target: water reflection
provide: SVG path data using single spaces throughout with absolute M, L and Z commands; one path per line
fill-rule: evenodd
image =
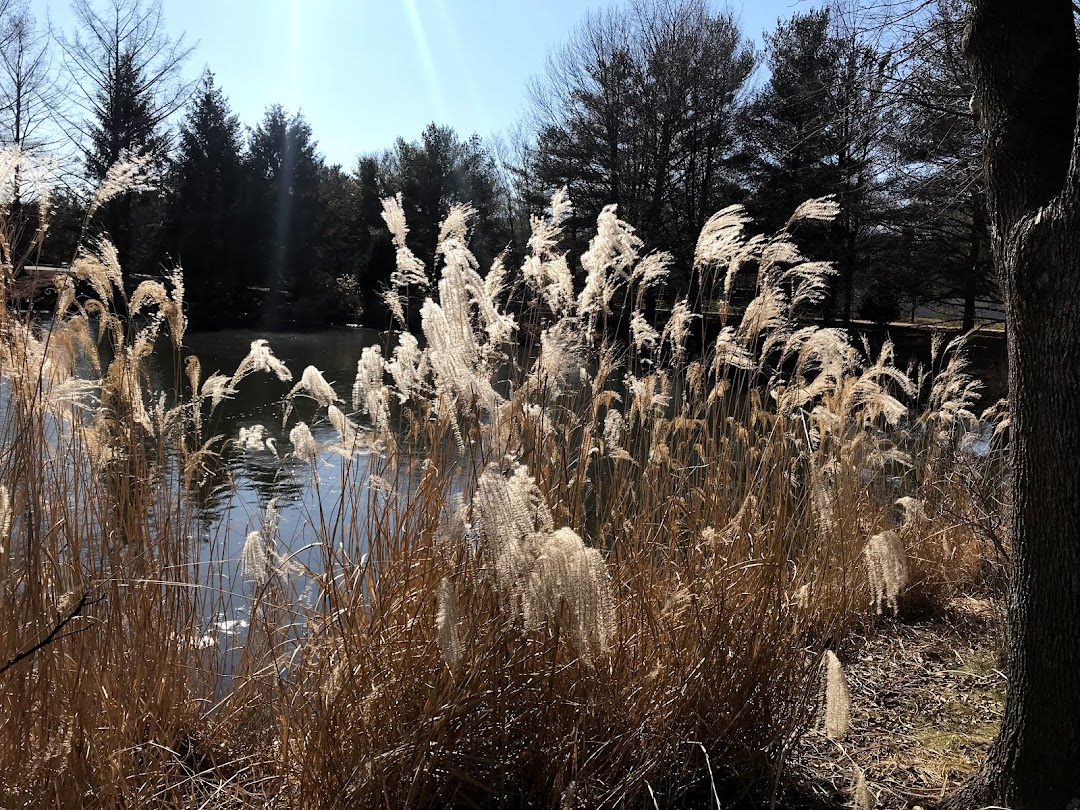
M 268 374 L 253 374 L 240 381 L 234 398 L 224 401 L 210 418 L 204 418 L 204 436 L 223 435 L 227 440 L 217 461 L 202 469 L 189 494 L 195 502 L 201 553 L 199 578 L 215 595 L 206 610 L 206 641 L 215 640 L 222 652 L 243 641 L 251 608 L 252 583 L 245 579 L 239 560 L 248 533 L 261 529 L 271 498 L 278 513 L 279 552 L 301 572 L 321 570 L 328 524 L 348 525 L 354 515 L 342 514 L 364 499 L 343 497 L 343 489 L 365 480 L 369 459 L 362 455 L 348 460 L 325 452 L 316 471 L 292 455 L 288 432 L 298 419 L 307 422 L 317 442 L 334 442 L 339 437 L 315 403 L 297 398 L 288 426 L 282 423 L 284 398 L 293 385 Z M 341 329 L 307 333 L 265 333 L 247 329 L 187 335 L 184 353 L 198 355 L 204 380 L 216 371 L 230 376 L 248 353 L 251 342 L 263 337 L 298 380 L 307 365 L 317 366 L 342 400 L 349 401 L 357 362 L 364 347 L 385 344 L 385 336 L 367 329 Z M 158 357 L 159 387 L 169 389 L 181 364 L 173 354 Z M 264 442 L 245 448 L 235 441 L 242 429 L 265 426 Z M 302 572 L 293 579 L 295 587 L 310 603 L 317 597 L 314 585 Z

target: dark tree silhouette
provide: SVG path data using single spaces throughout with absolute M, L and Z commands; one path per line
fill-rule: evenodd
M 975 87 L 972 103 L 980 117 L 994 254 L 1006 302 L 1012 424 L 1013 511 L 1011 521 L 1014 566 L 1009 606 L 1010 643 L 1007 692 L 1002 726 L 982 775 L 949 803 L 955 809 L 1004 804 L 1016 810 L 1064 810 L 1080 801 L 1080 570 L 1080 479 L 1075 462 L 1080 452 L 1080 333 L 1075 326 L 1080 318 L 1080 139 L 1077 132 L 1079 55 L 1070 0 L 975 0 L 965 43 Z

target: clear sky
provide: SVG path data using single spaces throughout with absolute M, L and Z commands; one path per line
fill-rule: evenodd
M 194 77 L 208 66 L 243 124 L 254 127 L 269 104 L 280 103 L 290 112 L 300 111 L 312 127 L 320 151 L 328 161 L 352 169 L 359 154 L 385 150 L 399 135 L 414 141 L 429 122 L 451 125 L 463 138 L 475 132 L 485 137 L 509 131 L 521 117 L 529 77 L 542 72 L 547 52 L 561 44 L 589 9 L 618 4 L 627 0 L 162 0 L 169 30 L 199 44 L 186 69 Z M 777 19 L 812 5 L 806 0 L 732 0 L 731 6 L 747 34 L 760 43 L 762 30 L 774 28 Z M 32 0 L 36 14 L 46 10 L 54 26 L 69 29 L 72 18 L 67 0 Z

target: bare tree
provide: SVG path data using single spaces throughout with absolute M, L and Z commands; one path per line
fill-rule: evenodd
M 167 145 L 166 122 L 184 106 L 196 83 L 183 79 L 182 66 L 193 49 L 182 35 L 175 39 L 166 32 L 162 0 L 103 0 L 95 5 L 89 0 L 73 0 L 76 28 L 59 40 L 69 78 L 69 107 L 64 119 L 73 141 L 83 156 L 87 174 L 94 180 L 103 178 L 110 167 L 127 154 L 163 154 Z M 131 234 L 138 226 L 130 197 L 123 196 L 111 201 L 105 209 L 106 223 L 123 264 L 127 265 L 135 247 L 139 247 L 148 266 L 155 262 L 154 249 L 148 238 L 136 243 Z
M 77 28 L 59 40 L 70 82 L 71 113 L 65 118 L 70 132 L 84 155 L 89 172 L 98 178 L 126 151 L 143 151 L 154 146 L 164 124 L 184 106 L 196 82 L 183 80 L 182 66 L 194 49 L 182 36 L 174 39 L 167 34 L 161 0 L 105 0 L 97 6 L 89 0 L 74 0 L 73 7 Z
M 568 184 L 578 223 L 586 231 L 603 204 L 618 203 L 621 216 L 634 223 L 649 244 L 669 249 L 688 267 L 695 234 L 710 214 L 738 196 L 737 183 L 732 166 L 735 153 L 737 114 L 743 100 L 746 82 L 757 61 L 753 50 L 730 13 L 716 10 L 708 0 L 640 0 L 626 7 L 588 15 L 565 47 L 551 55 L 545 76 L 533 89 L 532 108 L 536 117 L 537 145 L 533 157 L 533 180 L 546 190 Z
M 52 142 L 48 129 L 58 92 L 49 45 L 48 31 L 40 28 L 30 10 L 28 1 L 24 1 L 7 10 L 0 34 L 0 145 L 16 145 L 26 151 L 35 151 L 47 148 Z

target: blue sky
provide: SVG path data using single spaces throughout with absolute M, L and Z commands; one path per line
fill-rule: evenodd
M 560 44 L 588 10 L 621 3 L 627 0 L 163 0 L 168 28 L 175 34 L 182 32 L 199 44 L 187 68 L 193 77 L 209 66 L 243 124 L 254 127 L 269 104 L 280 103 L 289 111 L 299 110 L 310 124 L 326 160 L 352 169 L 359 154 L 383 150 L 399 135 L 413 141 L 430 121 L 453 126 L 464 137 L 475 132 L 485 137 L 508 131 L 521 118 L 529 77 L 542 72 L 547 53 Z M 804 0 L 733 0 L 731 6 L 748 35 L 760 42 L 761 31 L 810 4 Z M 72 24 L 67 0 L 34 0 L 35 12 L 46 8 L 54 26 L 64 29 Z

